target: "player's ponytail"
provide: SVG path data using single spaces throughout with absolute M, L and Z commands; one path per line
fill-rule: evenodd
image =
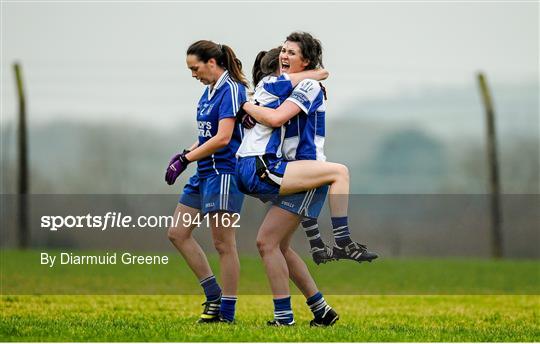
M 274 48 L 267 52 L 262 50 L 256 57 L 252 71 L 254 88 L 255 88 L 262 78 L 266 76 L 271 74 L 276 73 L 279 67 L 279 55 L 281 50 L 281 46 Z
M 223 56 L 222 63 L 223 61 L 223 67 L 229 71 L 229 74 L 232 79 L 245 86 L 248 87 L 248 82 L 242 70 L 242 64 L 240 60 L 236 56 L 233 50 L 229 46 L 225 45 L 219 45 L 221 49 Z
M 265 76 L 261 68 L 261 61 L 263 57 L 267 54 L 267 51 L 261 51 L 257 54 L 252 70 L 253 86 L 256 87 L 262 78 Z
M 248 87 L 248 83 L 242 71 L 242 63 L 236 56 L 233 50 L 229 47 L 227 45 L 217 44 L 211 41 L 205 40 L 201 40 L 191 44 L 186 53 L 188 55 L 196 55 L 202 62 L 207 63 L 211 58 L 215 59 L 217 64 L 228 71 L 231 78 L 237 82 L 247 87 Z

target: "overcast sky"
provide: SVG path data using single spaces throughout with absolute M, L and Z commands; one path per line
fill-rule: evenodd
M 352 103 L 426 89 L 442 87 L 460 87 L 471 83 L 475 72 L 481 69 L 488 73 L 490 81 L 500 84 L 538 83 L 539 68 L 538 2 L 420 2 L 294 3 L 273 1 L 261 3 L 171 2 L 8 2 L 2 1 L 2 122 L 9 121 L 16 111 L 12 61 L 22 61 L 31 114 L 33 122 L 44 122 L 59 117 L 77 120 L 116 121 L 132 121 L 149 125 L 165 126 L 194 120 L 195 105 L 204 87 L 191 77 L 185 65 L 185 51 L 189 44 L 199 39 L 208 39 L 231 46 L 244 64 L 244 70 L 249 76 L 254 56 L 261 50 L 279 45 L 289 33 L 295 30 L 309 31 L 323 42 L 325 65 L 332 75 L 326 84 L 332 96 L 328 111 L 338 113 Z

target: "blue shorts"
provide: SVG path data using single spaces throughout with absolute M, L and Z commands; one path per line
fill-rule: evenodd
M 257 198 L 264 202 L 272 201 L 278 199 L 281 181 L 287 165 L 287 161 L 281 160 L 269 161 L 263 157 L 257 156 L 242 157 L 237 161 L 236 168 L 236 172 L 238 177 L 240 190 L 245 193 Z
M 183 193 L 180 197 L 179 202 L 185 205 L 196 209 L 200 209 L 202 214 L 213 212 L 222 211 L 236 213 L 240 213 L 243 204 L 244 196 L 239 190 L 236 176 L 233 174 L 222 174 L 201 178 L 195 173 L 184 187 Z
M 311 218 L 318 218 L 323 207 L 329 188 L 327 184 L 316 189 L 313 189 L 309 191 L 284 196 L 280 196 L 271 202 L 278 207 L 301 216 Z
M 328 190 L 327 185 L 309 191 L 283 196 L 279 195 L 280 184 L 288 162 L 283 160 L 269 161 L 263 158 L 263 157 L 242 157 L 237 161 L 236 169 L 239 180 L 240 191 L 260 199 L 262 202 L 271 202 L 276 206 L 291 212 L 305 217 L 314 218 L 318 217 L 324 204 Z

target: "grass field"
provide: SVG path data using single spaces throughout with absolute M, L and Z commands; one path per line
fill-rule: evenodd
M 315 280 L 325 294 L 348 295 L 375 295 L 448 294 L 452 295 L 503 294 L 540 294 L 540 262 L 533 260 L 501 260 L 424 258 L 420 259 L 379 259 L 372 263 L 359 264 L 351 261 L 340 261 L 317 266 L 308 258 L 306 262 Z M 178 254 L 169 254 L 169 265 L 63 265 L 52 268 L 40 264 L 40 251 L 25 251 L 1 250 L 1 269 L 2 294 L 47 294 L 51 295 L 64 294 L 102 294 L 157 295 L 199 294 L 201 290 L 198 282 L 185 262 Z M 260 258 L 256 256 L 241 256 L 240 294 L 269 294 L 269 289 L 265 273 Z M 216 256 L 209 255 L 209 262 L 218 277 L 219 267 Z M 75 251 L 76 254 L 102 254 L 105 252 Z M 60 251 L 46 250 L 49 254 L 56 254 Z M 293 293 L 298 291 L 293 288 Z
M 301 295 L 293 295 L 293 307 L 297 324 L 294 328 L 267 328 L 264 323 L 272 317 L 272 299 L 267 293 L 267 282 L 258 258 L 242 257 L 242 292 L 239 297 L 236 324 L 195 324 L 203 300 L 199 286 L 180 258 L 171 255 L 171 264 L 149 270 L 118 266 L 109 266 L 98 269 L 92 266 L 64 267 L 55 270 L 39 266 L 35 261 L 39 251 L 2 251 L 2 284 L 0 341 L 324 341 L 540 341 L 540 269 L 537 261 L 498 261 L 455 259 L 429 259 L 383 260 L 369 264 L 355 264 L 351 262 L 336 262 L 320 267 L 308 264 L 327 300 L 339 313 L 341 318 L 333 328 L 309 328 L 311 315 Z M 48 294 L 111 294 L 107 295 L 20 295 L 25 294 Z M 129 294 L 149 294 L 153 291 L 161 295 L 124 295 Z M 211 265 L 216 266 L 215 257 L 211 257 Z M 411 295 L 391 295 L 397 292 Z
M 307 325 L 311 317 L 302 297 L 293 295 L 293 303 L 297 324 L 292 328 L 267 328 L 264 321 L 271 319 L 272 304 L 269 296 L 254 296 L 242 295 L 239 299 L 236 324 L 195 324 L 200 308 L 201 296 L 6 296 L 2 298 L 1 341 L 266 341 L 462 341 L 540 341 L 540 335 L 540 297 L 534 296 L 327 296 L 328 301 L 339 311 L 341 318 L 333 328 L 311 328 Z

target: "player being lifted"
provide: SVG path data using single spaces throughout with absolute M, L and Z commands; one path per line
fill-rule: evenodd
M 330 184 L 331 192 L 335 195 L 346 194 L 346 197 L 330 199 L 333 224 L 339 224 L 343 233 L 348 232 L 346 221 L 348 201 L 342 199 L 348 197 L 348 172 L 345 166 L 316 160 L 288 161 L 284 159 L 281 152 L 282 148 L 290 149 L 297 159 L 316 159 L 321 141 L 314 136 L 321 135 L 320 129 L 324 130 L 324 113 L 325 107 L 323 92 L 318 82 L 310 78 L 299 82 L 296 88 L 289 86 L 290 99 L 304 99 L 311 104 L 300 103 L 305 114 L 299 115 L 301 108 L 293 102 L 296 108 L 285 116 L 279 116 L 274 109 L 245 103 L 244 109 L 267 127 L 273 129 L 254 131 L 250 138 L 245 137 L 238 153 L 237 171 L 240 189 L 265 201 L 272 201 L 273 205 L 268 211 L 259 229 L 257 237 L 257 245 L 262 258 L 274 298 L 274 320 L 268 322 L 269 325 L 286 326 L 295 324 L 290 299 L 289 278 L 297 285 L 306 298 L 306 302 L 314 315 L 311 326 L 330 326 L 340 317 L 327 303 L 318 289 L 305 264 L 290 246 L 292 235 L 303 217 L 317 217 L 323 202 L 314 205 L 313 199 L 322 199 L 311 189 Z M 320 42 L 307 33 L 294 33 L 288 36 L 279 57 L 280 72 L 292 74 L 306 70 L 313 70 L 322 65 L 322 50 Z M 275 106 L 278 111 L 291 102 L 282 100 L 272 92 L 267 92 L 275 83 L 270 82 L 265 85 L 260 83 L 255 95 L 256 102 L 269 106 Z M 295 116 L 299 117 L 296 129 L 298 138 L 291 140 L 291 147 L 282 147 L 287 131 L 285 124 L 294 125 L 294 121 L 287 122 Z M 373 260 L 377 256 L 369 253 L 365 247 L 355 244 L 356 251 L 363 255 L 371 254 Z M 296 164 L 298 168 L 290 174 L 291 166 Z M 250 118 L 244 115 L 243 122 L 248 123 Z M 262 103 L 263 94 L 267 95 L 268 99 Z M 290 75 L 281 76 L 290 82 Z M 251 140 L 253 144 L 245 143 L 246 139 Z M 317 121 L 323 122 L 322 126 L 317 125 Z M 262 109 L 262 115 L 256 112 Z M 300 198 L 291 198 L 299 194 Z M 297 164 L 307 163 L 303 166 Z
M 325 123 L 324 118 L 325 106 L 322 99 L 318 99 L 319 109 L 313 103 L 311 107 L 316 109 L 314 117 L 306 115 L 308 109 L 297 107 L 298 112 L 291 111 L 290 118 L 284 115 L 280 121 L 272 117 L 278 113 L 259 112 L 260 107 L 249 108 L 251 104 L 245 104 L 246 112 L 255 111 L 252 117 L 246 115 L 243 119 L 243 123 L 246 128 L 244 138 L 237 153 L 237 157 L 262 156 L 259 173 L 279 164 L 282 159 L 289 163 L 295 160 L 312 160 L 325 161 L 324 146 Z M 346 167 L 340 164 L 328 163 L 327 173 L 334 174 L 325 177 L 339 184 L 338 196 L 330 195 L 330 208 L 338 211 L 332 220 L 335 245 L 332 249 L 325 245 L 320 235 L 317 219 L 327 194 L 328 187 L 324 185 L 312 190 L 286 195 L 292 192 L 281 187 L 279 193 L 281 197 L 277 198 L 262 194 L 257 196 L 271 201 L 277 206 L 304 216 L 302 225 L 309 240 L 313 260 L 318 264 L 335 259 L 348 259 L 360 262 L 376 259 L 378 255 L 368 251 L 365 246 L 351 240 L 347 222 L 346 211 L 349 186 L 348 172 Z M 276 109 L 287 100 L 292 102 L 294 98 L 289 98 L 297 85 L 311 83 L 309 79 L 322 80 L 327 78 L 328 72 L 323 69 L 290 70 L 290 59 L 294 61 L 296 56 L 286 57 L 292 53 L 284 47 L 278 47 L 266 52 L 260 52 L 256 59 L 253 70 L 253 79 L 256 86 L 255 104 L 270 109 Z M 278 177 L 270 171 L 266 180 L 273 183 L 283 177 L 283 173 L 278 172 Z M 302 164 L 297 169 L 303 182 L 310 176 L 302 174 Z M 280 68 L 280 56 L 285 63 L 285 68 Z M 261 119 L 260 123 L 254 122 L 253 117 Z M 300 91 L 293 96 L 299 97 Z M 321 88 L 323 98 L 326 96 Z M 273 129 L 272 125 L 280 125 Z M 317 187 L 316 181 L 312 186 Z

